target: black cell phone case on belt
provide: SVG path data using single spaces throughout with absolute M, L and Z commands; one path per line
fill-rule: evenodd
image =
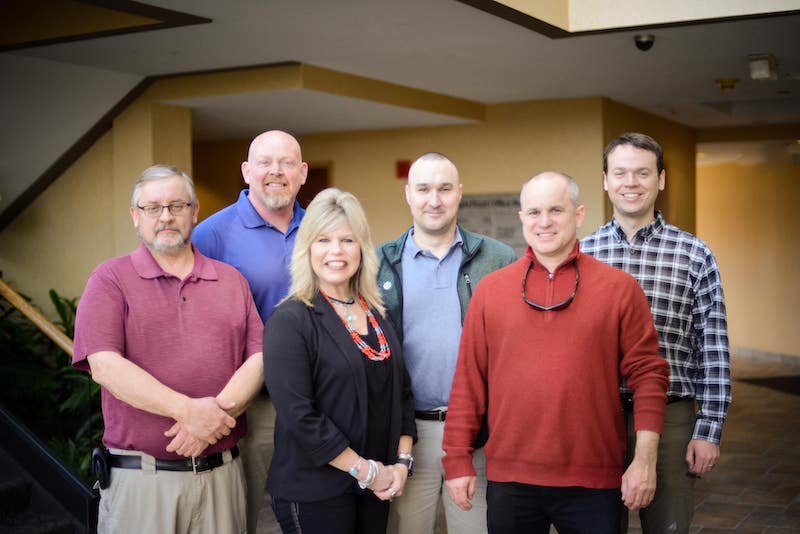
M 98 484 L 101 489 L 106 489 L 110 484 L 110 471 L 111 467 L 110 462 L 110 452 L 104 447 L 97 447 L 92 450 L 91 465 L 93 474 L 97 477 Z

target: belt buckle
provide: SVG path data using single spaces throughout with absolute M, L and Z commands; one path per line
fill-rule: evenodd
M 193 473 L 196 474 L 212 470 L 216 467 L 213 463 L 210 456 L 206 456 L 204 457 L 192 457 L 192 461 Z
M 192 470 L 194 474 L 210 471 L 221 465 L 221 463 L 217 463 L 215 455 L 211 454 L 211 455 L 199 457 L 192 457 Z

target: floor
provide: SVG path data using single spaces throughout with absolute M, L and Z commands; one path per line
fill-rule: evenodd
M 721 456 L 713 472 L 697 482 L 695 494 L 696 509 L 691 533 L 713 534 L 736 533 L 761 534 L 800 533 L 800 400 L 800 363 L 791 364 L 733 357 L 732 363 L 733 400 L 723 434 Z M 635 533 L 642 532 L 639 528 L 631 528 L 629 532 Z M 638 518 L 635 524 L 632 517 L 631 526 L 638 525 Z
M 800 362 L 770 361 L 734 357 L 731 363 L 733 380 L 733 401 L 725 426 L 721 456 L 713 472 L 698 481 L 695 492 L 696 510 L 691 534 L 730 534 L 734 533 L 759 534 L 800 533 L 800 394 Z M 629 534 L 641 534 L 638 517 L 631 513 Z M 436 534 L 447 534 L 442 515 Z M 259 534 L 275 532 L 260 523 Z

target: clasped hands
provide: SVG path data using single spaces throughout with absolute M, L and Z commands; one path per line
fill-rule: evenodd
M 401 464 L 386 465 L 376 461 L 378 468 L 374 482 L 369 487 L 380 500 L 392 500 L 394 497 L 403 495 L 403 489 L 408 477 L 408 470 L 406 466 Z
M 236 420 L 227 412 L 236 406 L 233 402 L 223 402 L 214 397 L 205 397 L 203 398 L 187 398 L 177 411 L 176 421 L 171 428 L 164 432 L 165 436 L 173 438 L 167 446 L 165 450 L 187 457 L 198 457 L 208 446 L 216 443 L 229 434 L 236 424 Z

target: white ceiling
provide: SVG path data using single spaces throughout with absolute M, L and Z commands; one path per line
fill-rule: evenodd
M 720 127 L 800 122 L 800 15 L 649 29 L 656 41 L 648 53 L 635 49 L 632 31 L 552 39 L 454 0 L 157 0 L 149 4 L 213 19 L 211 23 L 28 48 L 0 54 L 0 122 L 11 126 L 0 134 L 0 213 L 137 83 L 148 76 L 295 61 L 484 103 L 594 96 L 604 96 L 692 127 Z M 459 123 L 454 117 L 304 90 L 224 96 L 180 101 L 194 109 L 195 138 L 202 140 L 245 138 L 268 128 L 280 127 L 297 134 Z M 748 80 L 748 54 L 772 52 L 780 62 L 779 80 L 762 82 Z M 724 76 L 742 80 L 734 91 L 722 94 L 713 81 Z

